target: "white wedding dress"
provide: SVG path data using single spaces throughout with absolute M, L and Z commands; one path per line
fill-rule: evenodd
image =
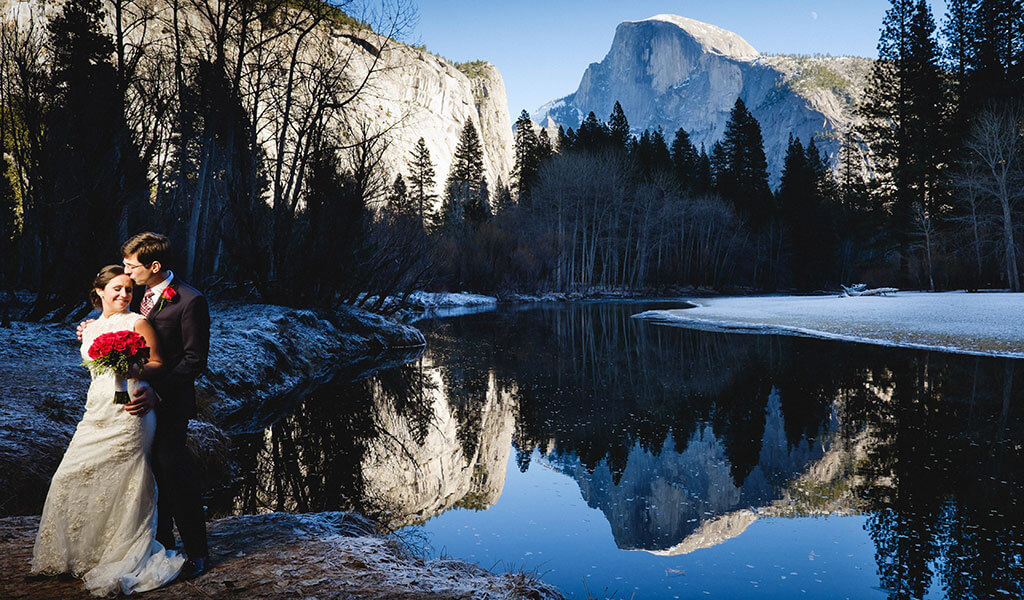
M 85 413 L 51 482 L 41 517 L 31 565 L 32 574 L 52 575 L 70 573 L 83 579 L 88 590 L 96 596 L 147 591 L 162 586 L 177 577 L 185 558 L 176 552 L 167 550 L 155 540 L 156 520 L 156 488 L 148 457 L 157 419 L 152 410 L 141 418 L 130 414 L 114 401 L 114 375 L 94 375 L 88 391 Z M 88 359 L 87 350 L 96 338 L 103 333 L 130 330 L 142 316 L 134 313 L 117 313 L 90 323 L 83 333 L 82 358 Z M 129 380 L 129 393 L 146 383 Z

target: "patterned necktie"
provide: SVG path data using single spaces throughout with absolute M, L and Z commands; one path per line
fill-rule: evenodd
M 147 289 L 142 300 L 140 309 L 141 313 L 144 317 L 148 316 L 154 305 L 153 295 L 154 296 L 152 289 Z

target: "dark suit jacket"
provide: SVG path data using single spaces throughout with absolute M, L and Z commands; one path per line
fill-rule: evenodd
M 164 373 L 150 382 L 162 399 L 156 408 L 158 415 L 173 416 L 186 419 L 194 417 L 196 412 L 194 381 L 206 369 L 209 351 L 210 323 L 208 303 L 202 294 L 175 276 L 168 288 L 177 291 L 177 296 L 171 301 L 156 298 L 154 306 L 147 318 L 156 331 L 165 368 Z

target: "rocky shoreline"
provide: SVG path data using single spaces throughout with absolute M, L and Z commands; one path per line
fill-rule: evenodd
M 341 598 L 355 600 L 420 600 L 437 599 L 496 600 L 510 598 L 541 600 L 563 598 L 557 591 L 525 573 L 494 573 L 464 562 L 445 559 L 426 560 L 395 537 L 378 535 L 364 518 L 343 513 L 296 514 L 274 513 L 223 518 L 209 523 L 212 568 L 207 574 L 189 582 L 178 582 L 145 594 L 146 599 L 160 600 L 206 598 L 231 599 Z M 79 580 L 68 578 L 26 579 L 38 517 L 8 517 L 0 520 L 0 597 L 10 599 L 45 598 L 49 600 L 91 599 Z
M 155 598 L 489 598 L 561 598 L 556 591 L 523 574 L 494 574 L 458 560 L 424 560 L 393 536 L 379 535 L 363 517 L 338 513 L 303 515 L 277 513 L 223 518 L 210 523 L 214 569 L 202 579 L 146 594 Z M 196 383 L 200 417 L 190 423 L 190 445 L 207 488 L 233 478 L 229 434 L 261 430 L 288 410 L 289 405 L 344 371 L 363 375 L 409 359 L 426 344 L 418 329 L 362 310 L 345 308 L 329 313 L 268 305 L 212 304 L 211 351 L 208 372 Z M 37 515 L 49 482 L 83 412 L 89 377 L 80 362 L 73 324 L 11 322 L 0 329 L 0 384 L 6 393 L 0 413 L 0 514 Z M 0 519 L 0 598 L 87 598 L 79 580 L 46 579 L 26 582 L 38 516 L 12 516 Z

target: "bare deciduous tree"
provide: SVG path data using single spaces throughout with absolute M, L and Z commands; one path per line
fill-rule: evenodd
M 1021 288 L 1013 219 L 1015 204 L 1024 194 L 1024 174 L 1022 170 L 1024 151 L 1024 106 L 1018 103 L 989 106 L 974 119 L 966 146 L 972 158 L 982 167 L 974 171 L 971 185 L 998 202 L 1001 212 L 1005 273 L 1011 291 L 1018 292 Z

